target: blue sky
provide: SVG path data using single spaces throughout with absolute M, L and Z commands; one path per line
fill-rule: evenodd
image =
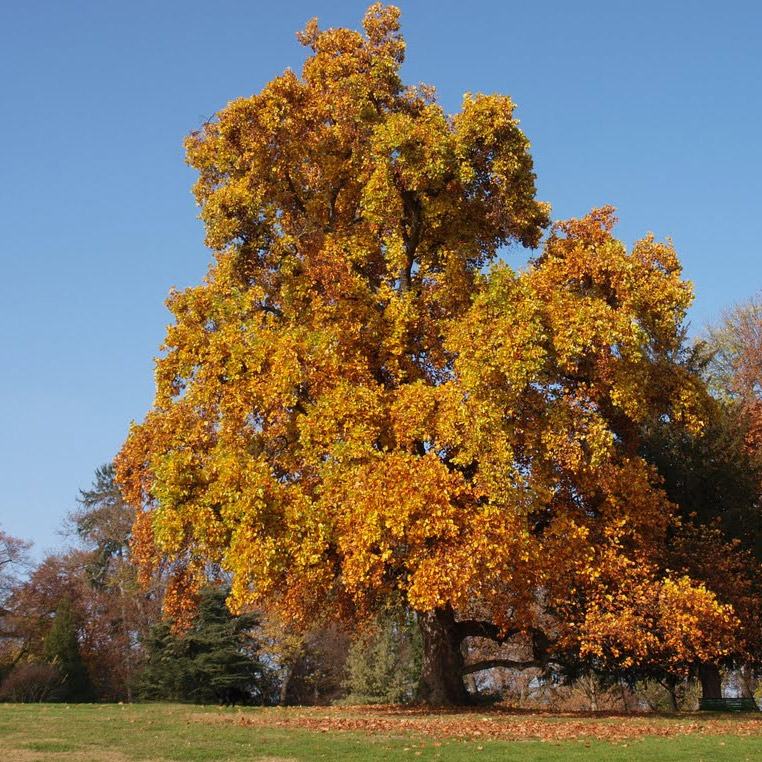
M 287 66 L 298 69 L 305 53 L 293 35 L 313 15 L 325 26 L 359 26 L 367 3 L 335 0 L 284 0 L 280 3 L 182 0 L 83 1 L 0 2 L 0 83 L 2 88 L 0 214 L 2 323 L 0 527 L 35 541 L 37 554 L 62 543 L 56 532 L 80 488 L 88 488 L 95 468 L 115 455 L 132 419 L 142 419 L 153 398 L 152 363 L 169 317 L 163 303 L 169 289 L 198 283 L 210 261 L 189 189 L 195 176 L 183 163 L 182 138 L 232 99 L 255 92 Z M 446 111 L 457 111 L 464 91 L 511 94 L 534 154 L 540 198 L 552 202 L 554 219 L 583 215 L 591 207 L 609 203 L 619 207 L 619 236 L 629 243 L 648 231 L 672 237 L 697 294 L 690 316 L 694 335 L 729 305 L 750 298 L 762 285 L 757 225 L 762 215 L 762 107 L 760 103 L 762 2 L 546 0 L 542 3 L 430 0 L 399 0 L 408 49 L 404 80 L 435 84 Z

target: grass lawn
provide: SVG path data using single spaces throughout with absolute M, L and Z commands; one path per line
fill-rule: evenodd
M 627 716 L 539 715 L 504 711 L 434 712 L 396 708 L 240 709 L 161 704 L 129 705 L 0 705 L 0 761 L 5 762 L 199 762 L 253 760 L 264 762 L 311 762 L 321 760 L 390 762 L 398 760 L 499 761 L 651 760 L 704 762 L 751 762 L 762 759 L 762 717 L 753 714 L 725 715 Z

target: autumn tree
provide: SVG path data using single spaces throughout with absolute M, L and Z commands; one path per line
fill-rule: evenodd
M 724 312 L 719 322 L 708 329 L 707 341 L 713 353 L 709 370 L 714 389 L 722 396 L 749 402 L 755 399 L 762 399 L 762 294 L 758 294 L 746 302 Z
M 12 536 L 0 530 L 0 615 L 2 611 L 2 605 L 18 581 L 18 575 L 30 567 L 29 552 L 31 543 Z
M 93 687 L 99 696 L 112 699 L 125 698 L 119 667 L 121 655 L 117 656 L 112 638 L 112 612 L 91 586 L 85 571 L 89 559 L 83 552 L 73 551 L 49 555 L 30 571 L 29 578 L 17 584 L 8 600 L 6 621 L 9 639 L 13 644 L 17 669 L 25 670 L 27 665 L 49 662 L 56 658 L 48 641 L 57 616 L 59 634 L 54 638 L 55 642 L 62 642 L 73 635 L 76 639 L 77 661 L 81 660 L 92 679 Z M 79 680 L 77 666 L 75 683 Z M 58 613 L 63 605 L 63 613 Z
M 10 670 L 20 658 L 20 652 L 14 630 L 10 621 L 12 612 L 8 607 L 8 601 L 17 585 L 20 584 L 19 575 L 29 569 L 30 561 L 28 553 L 31 543 L 12 536 L 0 530 L 0 683 L 6 672 Z
M 137 571 L 131 557 L 130 544 L 136 510 L 125 502 L 115 481 L 113 463 L 107 463 L 96 469 L 92 485 L 78 494 L 77 507 L 67 516 L 67 531 L 77 542 L 77 549 L 72 553 L 80 558 L 79 573 L 82 593 L 80 599 L 87 604 L 87 630 L 94 644 L 92 656 L 94 674 L 106 678 L 100 687 L 105 698 L 131 700 L 135 673 L 144 657 L 142 641 L 159 618 L 163 586 L 162 575 L 155 575 L 142 587 L 138 584 Z
M 762 661 L 762 642 L 759 637 L 762 620 L 762 599 L 759 595 L 762 579 L 762 375 L 762 302 L 758 294 L 747 302 L 725 311 L 717 324 L 709 327 L 699 347 L 706 357 L 706 375 L 715 401 L 705 436 L 676 437 L 674 432 L 667 438 L 672 447 L 662 448 L 662 457 L 667 456 L 666 485 L 689 522 L 687 539 L 681 536 L 684 565 L 695 567 L 692 573 L 714 579 L 709 583 L 739 612 L 743 647 L 729 663 L 740 669 L 741 689 L 750 695 L 754 675 Z M 720 678 L 716 665 L 710 672 L 715 696 L 720 694 Z M 702 679 L 706 696 L 707 681 Z
M 188 163 L 200 173 L 195 192 L 215 260 L 203 285 L 170 295 L 173 317 L 156 370 L 157 392 L 153 409 L 131 432 L 116 462 L 126 500 L 138 508 L 135 555 L 148 570 L 158 557 L 168 559 L 174 576 L 166 600 L 175 613 L 190 607 L 211 564 L 232 575 L 231 607 L 268 604 L 299 626 L 325 617 L 368 618 L 391 599 L 416 612 L 424 647 L 420 697 L 435 704 L 465 702 L 463 641 L 473 637 L 528 640 L 534 666 L 564 653 L 606 664 L 715 655 L 732 636 L 733 611 L 689 576 L 669 574 L 664 561 L 665 539 L 675 516 L 654 468 L 639 453 L 643 422 L 664 417 L 678 426 L 700 428 L 699 379 L 677 362 L 690 293 L 672 246 L 647 237 L 628 251 L 613 235 L 614 213 L 606 208 L 556 226 L 529 267 L 517 273 L 498 258 L 507 246 L 537 247 L 548 224 L 548 206 L 536 201 L 532 161 L 508 96 L 466 94 L 460 113 L 446 115 L 430 86 L 404 87 L 398 74 L 405 53 L 396 8 L 376 4 L 365 14 L 364 33 L 309 24 L 299 38 L 311 51 L 300 76 L 288 69 L 256 95 L 233 101 L 186 141 Z
M 97 698 L 109 700 L 130 700 L 133 675 L 143 656 L 141 639 L 160 617 L 161 580 L 154 578 L 150 589 L 144 590 L 138 585 L 136 570 L 130 559 L 129 542 L 136 511 L 122 500 L 113 478 L 113 466 L 109 464 L 97 469 L 91 487 L 80 492 L 76 508 L 68 515 L 64 530 L 75 543 L 64 550 L 47 556 L 29 571 L 28 579 L 16 579 L 5 600 L 5 615 L 2 619 L 9 665 L 16 664 L 21 669 L 20 682 L 24 686 L 35 673 L 27 664 L 38 664 L 45 659 L 44 645 L 58 608 L 66 599 L 75 624 L 81 656 L 86 665 Z

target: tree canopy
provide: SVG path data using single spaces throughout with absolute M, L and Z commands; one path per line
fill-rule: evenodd
M 299 38 L 311 51 L 300 76 L 288 70 L 256 95 L 233 101 L 186 141 L 188 163 L 200 173 L 195 192 L 215 260 L 203 284 L 171 295 L 168 304 L 174 317 L 157 363 L 155 403 L 143 422 L 133 426 L 117 460 L 117 474 L 129 503 L 141 509 L 134 532 L 135 556 L 147 567 L 165 557 L 175 572 L 166 602 L 175 615 L 189 608 L 211 565 L 232 575 L 232 608 L 265 602 L 299 624 L 330 614 L 340 618 L 368 617 L 391 600 L 418 612 L 424 651 L 421 697 L 440 704 L 464 700 L 462 639 L 530 637 L 536 663 L 570 654 L 625 668 L 660 660 L 668 666 L 718 658 L 732 641 L 736 615 L 700 581 L 669 571 L 666 541 L 677 516 L 656 469 L 640 454 L 644 426 L 657 419 L 688 430 L 701 429 L 705 394 L 699 377 L 682 362 L 683 320 L 692 295 L 672 246 L 648 236 L 628 249 L 613 236 L 614 212 L 607 207 L 555 225 L 526 269 L 515 271 L 499 257 L 510 246 L 538 247 L 549 224 L 549 206 L 536 200 L 530 149 L 507 96 L 466 94 L 459 114 L 445 115 L 431 86 L 404 87 L 398 73 L 405 53 L 396 8 L 375 4 L 365 14 L 364 33 L 309 24 Z

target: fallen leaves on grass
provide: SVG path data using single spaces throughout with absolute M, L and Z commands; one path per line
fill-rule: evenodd
M 411 734 L 472 741 L 501 740 L 537 740 L 549 742 L 597 739 L 614 743 L 654 736 L 715 735 L 734 735 L 739 736 L 762 735 L 762 718 L 746 719 L 719 719 L 680 715 L 669 718 L 651 715 L 594 717 L 587 715 L 529 714 L 498 710 L 488 713 L 456 712 L 414 708 L 384 707 L 321 708 L 314 709 L 296 708 L 292 709 L 276 708 L 217 715 L 194 715 L 194 720 L 207 723 L 218 723 L 257 727 L 298 728 L 320 733 L 339 732 L 362 732 L 378 734 Z

